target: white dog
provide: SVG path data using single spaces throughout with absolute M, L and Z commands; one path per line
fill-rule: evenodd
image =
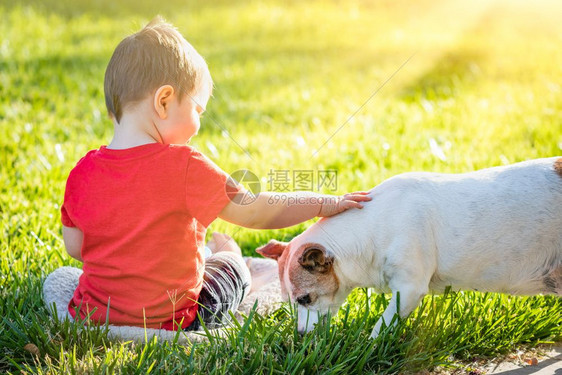
M 430 290 L 441 292 L 449 285 L 455 290 L 474 290 L 524 295 L 551 294 L 562 296 L 562 157 L 530 161 L 463 174 L 406 173 L 390 179 L 371 190 L 372 201 L 365 203 L 362 210 L 349 210 L 333 217 L 321 219 L 289 243 L 284 243 L 273 240 L 257 250 L 261 255 L 278 260 L 279 272 L 283 294 L 299 304 L 298 326 L 300 332 L 310 331 L 323 314 L 336 312 L 354 287 L 372 287 L 383 292 L 393 292 L 391 302 L 374 328 L 371 337 L 377 337 L 383 323 L 389 324 L 397 311 L 401 317 L 407 316 Z

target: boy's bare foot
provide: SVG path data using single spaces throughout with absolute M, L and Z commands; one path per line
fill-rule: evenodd
M 214 255 L 219 252 L 232 252 L 242 256 L 241 249 L 233 239 L 229 236 L 223 233 L 213 232 L 211 240 L 207 243 L 207 247 L 209 247 Z
M 244 257 L 247 267 L 249 268 L 252 280 L 251 292 L 255 292 L 266 286 L 279 285 L 278 267 L 277 262 L 271 259 L 250 257 Z

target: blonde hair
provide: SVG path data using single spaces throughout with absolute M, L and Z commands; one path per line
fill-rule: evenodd
M 153 20 L 140 31 L 122 40 L 116 48 L 106 68 L 104 84 L 105 101 L 109 114 L 119 122 L 126 107 L 145 98 L 163 85 L 171 85 L 179 94 L 179 100 L 187 94 L 191 94 L 203 84 L 208 84 L 212 86 L 212 80 L 206 63 L 202 56 L 184 39 L 177 29 L 159 17 Z

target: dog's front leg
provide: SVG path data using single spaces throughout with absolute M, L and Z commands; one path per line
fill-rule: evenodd
M 427 286 L 425 287 L 408 283 L 392 288 L 392 297 L 382 316 L 375 325 L 370 337 L 374 339 L 378 336 L 384 324 L 386 326 L 391 323 L 396 313 L 398 312 L 400 317 L 404 318 L 412 312 L 419 303 L 422 298 L 426 295 L 428 290 Z

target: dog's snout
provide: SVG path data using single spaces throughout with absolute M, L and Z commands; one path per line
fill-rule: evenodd
M 310 294 L 306 294 L 306 295 L 301 296 L 296 299 L 297 303 L 304 306 L 305 305 L 307 305 L 311 303 L 311 299 Z

